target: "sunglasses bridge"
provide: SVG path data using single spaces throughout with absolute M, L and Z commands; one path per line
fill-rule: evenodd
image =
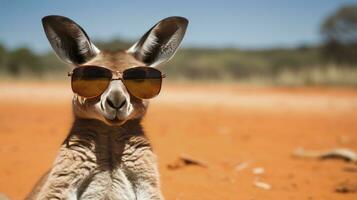
M 114 80 L 123 80 L 123 72 L 119 71 L 112 71 L 112 76 L 111 81 Z

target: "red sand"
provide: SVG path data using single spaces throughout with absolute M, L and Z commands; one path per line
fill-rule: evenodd
M 144 122 L 144 126 L 158 156 L 164 196 L 171 200 L 194 200 L 203 199 L 207 200 L 266 199 L 300 199 L 335 199 L 357 199 L 357 191 L 348 193 L 339 193 L 335 191 L 342 183 L 352 187 L 357 187 L 357 165 L 339 160 L 329 160 L 299 159 L 291 156 L 292 151 L 299 147 L 315 150 L 322 150 L 339 147 L 344 147 L 357 150 L 357 89 L 321 88 L 287 88 L 283 89 L 255 88 L 244 88 L 236 86 L 166 86 L 159 97 L 152 102 Z M 4 193 L 12 199 L 23 199 L 40 176 L 51 166 L 59 146 L 66 135 L 72 120 L 70 104 L 71 93 L 67 84 L 16 84 L 0 83 L 0 193 Z M 208 163 L 208 168 L 188 166 L 174 170 L 168 169 L 167 165 L 174 163 L 180 154 L 186 154 Z M 268 183 L 273 187 L 269 190 L 264 190 L 253 185 L 256 180 Z M 254 175 L 251 170 L 256 167 L 263 167 L 266 172 L 261 175 Z M 237 166 L 246 162 L 250 163 L 245 169 L 237 170 Z

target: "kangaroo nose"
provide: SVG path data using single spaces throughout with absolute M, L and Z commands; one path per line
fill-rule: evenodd
M 114 94 L 112 94 L 108 96 L 106 100 L 107 105 L 112 108 L 118 110 L 122 108 L 126 103 L 126 98 L 122 95 Z

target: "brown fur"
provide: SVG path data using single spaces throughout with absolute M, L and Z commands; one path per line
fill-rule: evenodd
M 119 51 L 113 52 L 105 51 L 101 51 L 101 53 L 93 59 L 89 61 L 86 65 L 96 65 L 105 67 L 114 71 L 123 71 L 128 68 L 135 66 L 145 66 L 146 64 L 136 59 L 133 55 L 126 52 L 126 51 L 121 50 Z

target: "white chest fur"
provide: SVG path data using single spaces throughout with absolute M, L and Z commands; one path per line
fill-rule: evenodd
M 95 172 L 93 176 L 77 191 L 78 199 L 98 200 L 102 199 L 121 200 L 132 200 L 136 199 L 135 191 L 133 184 L 129 180 L 123 169 L 117 168 L 111 172 L 107 171 L 101 171 Z

